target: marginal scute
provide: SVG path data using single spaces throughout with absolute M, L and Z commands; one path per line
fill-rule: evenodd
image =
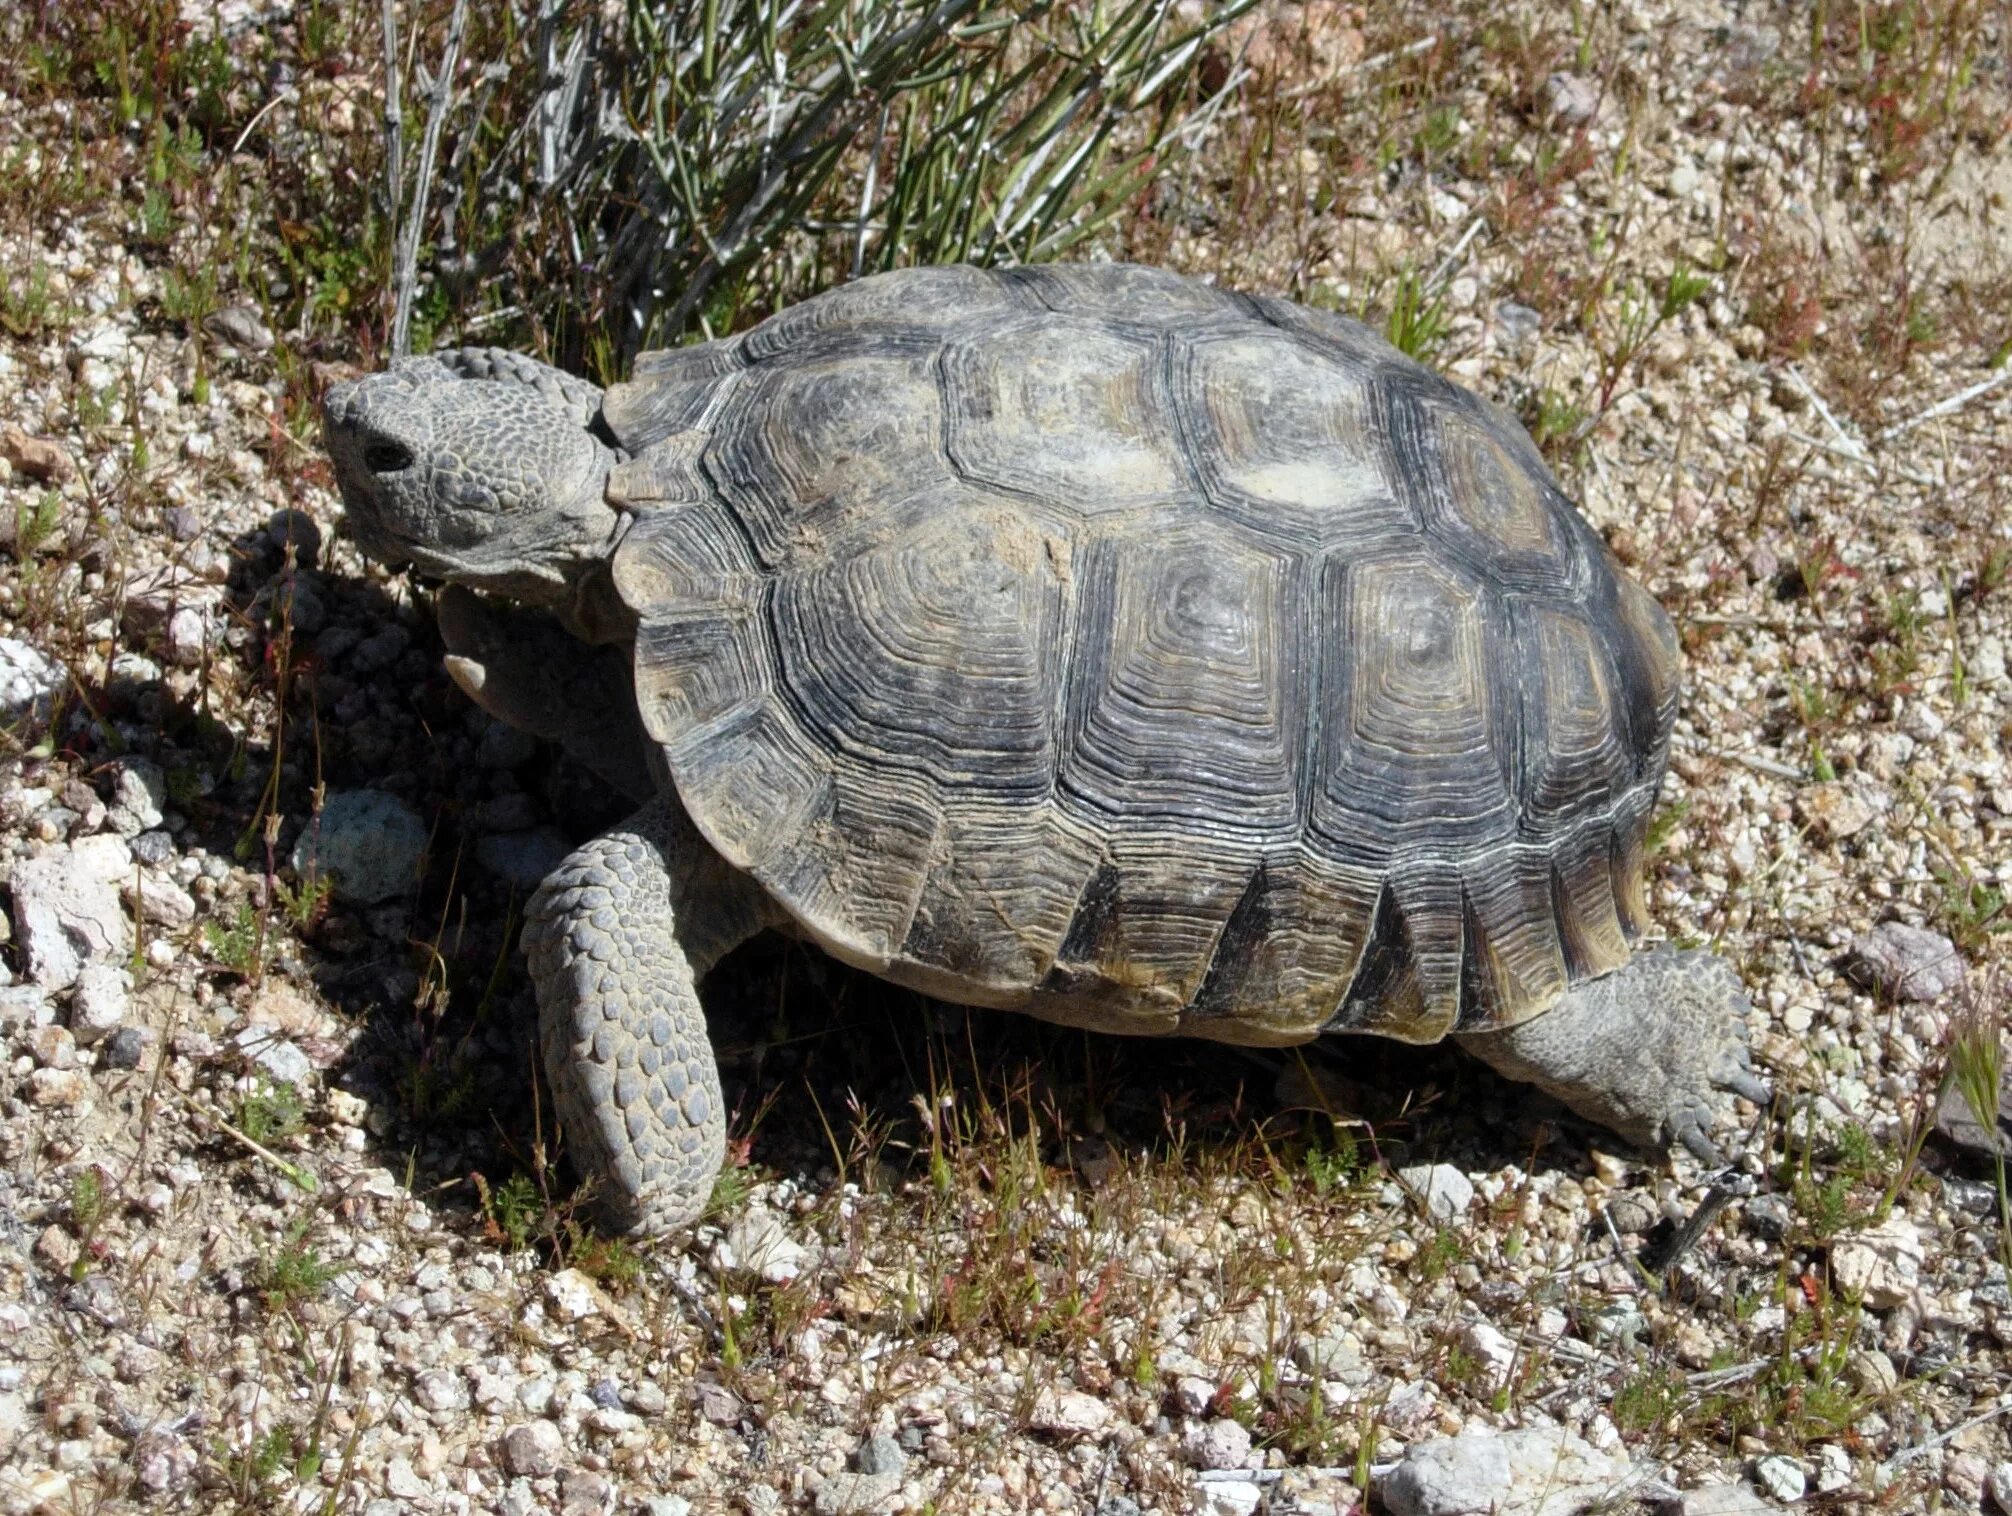
M 627 450 L 609 492 L 632 516 L 614 563 L 616 587 L 638 614 L 636 690 L 689 813 L 708 839 L 835 954 L 927 993 L 1095 1028 L 1283 1045 L 1333 1029 L 1421 1040 L 1527 1020 L 1573 984 L 1621 967 L 1646 920 L 1643 846 L 1677 703 L 1677 648 L 1667 616 L 1619 571 L 1508 418 L 1407 361 L 1359 322 L 1271 299 L 1236 296 L 1158 271 L 1085 265 L 995 272 L 932 269 L 857 281 L 725 343 L 646 358 L 603 416 Z

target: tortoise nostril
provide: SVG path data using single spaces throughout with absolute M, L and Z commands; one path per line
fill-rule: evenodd
M 373 439 L 364 446 L 363 458 L 366 465 L 373 473 L 382 474 L 400 472 L 410 467 L 413 461 L 412 451 L 401 444 L 385 439 Z

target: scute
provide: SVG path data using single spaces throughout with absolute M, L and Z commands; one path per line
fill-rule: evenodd
M 834 953 L 930 993 L 1106 1029 L 1285 1044 L 1336 1029 L 1423 1039 L 1535 1015 L 1574 981 L 1619 967 L 1644 919 L 1641 849 L 1674 718 L 1678 654 L 1667 616 L 1620 572 L 1507 417 L 1400 356 L 1358 322 L 1145 269 L 1083 265 L 1009 271 L 921 270 L 857 281 L 724 343 L 648 359 L 611 395 L 616 435 L 634 450 L 609 487 L 634 518 L 616 557 L 616 584 L 638 615 L 638 699 L 694 822 Z
M 1037 501 L 1066 501 L 1085 514 L 1153 504 L 1192 490 L 1168 418 L 1162 375 L 1163 344 L 1072 317 L 1049 314 L 949 343 L 943 360 L 948 406 L 947 430 L 949 455 L 963 478 Z

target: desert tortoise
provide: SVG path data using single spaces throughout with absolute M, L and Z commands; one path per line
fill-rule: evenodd
M 632 379 L 605 392 L 524 357 L 485 349 L 440 353 L 329 391 L 324 420 L 352 531 L 369 553 L 450 581 L 440 616 L 455 678 L 494 715 L 560 739 L 649 797 L 635 817 L 567 857 L 531 901 L 525 934 L 550 1082 L 568 1140 L 624 1225 L 661 1232 L 701 1212 L 724 1150 L 723 1102 L 694 983 L 722 953 L 766 925 L 791 925 L 845 961 L 936 996 L 1104 1030 L 1284 1045 L 1343 1030 L 1431 1042 L 1445 1035 L 1627 1137 L 1709 1153 L 1719 1090 L 1764 1098 L 1745 1061 L 1745 998 L 1732 971 L 1706 952 L 1630 952 L 1646 923 L 1642 852 L 1679 695 L 1672 624 L 1577 514 L 1513 420 L 1401 355 L 1354 321 L 1140 266 L 891 272 L 834 289 L 731 339 L 642 355 Z M 639 711 L 659 782 L 630 738 Z

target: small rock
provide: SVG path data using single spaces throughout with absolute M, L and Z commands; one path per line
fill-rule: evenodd
M 55 1024 L 36 1027 L 28 1039 L 29 1050 L 38 1064 L 44 1067 L 65 1069 L 77 1067 L 76 1040 L 68 1027 Z
M 18 1028 L 30 1028 L 54 1022 L 54 1012 L 45 993 L 34 985 L 19 985 L 0 988 L 0 1030 L 12 1030 Z
M 567 1468 L 560 1473 L 560 1516 L 602 1516 L 613 1509 L 617 1498 L 615 1487 L 605 1476 L 595 1471 L 578 1468 Z
M 267 1026 L 254 1024 L 241 1029 L 232 1040 L 232 1044 L 277 1083 L 299 1087 L 308 1082 L 314 1074 L 314 1064 L 299 1047 Z
M 48 716 L 55 696 L 66 684 L 67 676 L 61 667 L 33 646 L 14 638 L 0 638 L 0 723 L 13 724 L 31 717 L 40 721 Z
M 1870 800 L 1855 788 L 1842 782 L 1828 781 L 1805 786 L 1796 796 L 1796 806 L 1803 819 L 1820 838 L 1831 841 L 1840 841 L 1860 833 L 1877 818 L 1878 812 Z
M 16 473 L 43 484 L 61 485 L 75 476 L 77 467 L 67 449 L 55 440 L 32 436 L 17 425 L 0 426 L 0 458 L 4 458 Z
M 73 1109 L 88 1103 L 90 1081 L 82 1074 L 74 1069 L 36 1068 L 29 1078 L 29 1100 L 32 1105 L 46 1109 Z
M 1053 1435 L 1102 1438 L 1111 1428 L 1116 1415 L 1107 1403 L 1097 1397 L 1080 1391 L 1045 1388 L 1036 1397 L 1029 1423 L 1033 1430 Z
M 129 1013 L 130 977 L 124 969 L 108 963 L 88 963 L 80 970 L 71 1006 L 70 1027 L 79 1046 L 92 1047 L 114 1033 L 125 1023 Z
M 244 303 L 233 303 L 212 312 L 201 321 L 204 331 L 216 340 L 249 354 L 264 353 L 273 347 L 275 339 L 256 309 Z
M 135 1440 L 132 1452 L 132 1462 L 137 1482 L 153 1496 L 172 1496 L 187 1489 L 194 1479 L 199 1463 L 197 1451 L 182 1437 L 164 1428 L 154 1427 L 146 1430 Z
M 860 1473 L 840 1472 L 827 1477 L 818 1485 L 812 1507 L 821 1516 L 874 1516 L 886 1510 L 900 1489 L 902 1476 L 893 1474 L 868 1475 Z
M 1818 1450 L 1818 1470 L 1814 1485 L 1819 1493 L 1832 1494 L 1851 1488 L 1854 1478 L 1851 1454 L 1842 1446 L 1836 1443 L 1823 1443 Z
M 146 921 L 172 928 L 185 927 L 194 921 L 197 911 L 196 902 L 189 892 L 169 879 L 142 874 L 125 878 L 121 883 L 120 898 Z
M 11 882 L 14 924 L 29 977 L 46 990 L 64 989 L 75 982 L 85 962 L 123 959 L 131 945 L 129 925 L 119 897 L 119 885 L 131 869 L 131 854 L 117 836 L 86 837 L 64 850 L 25 860 L 15 867 Z
M 698 1380 L 692 1387 L 694 1402 L 701 1418 L 714 1425 L 728 1427 L 738 1425 L 746 1408 L 740 1397 L 727 1387 L 711 1380 Z
M 1546 81 L 1545 96 L 1546 116 L 1564 126 L 1584 125 L 1594 119 L 1600 105 L 1600 92 L 1597 82 L 1571 73 L 1559 72 L 1551 75 Z
M 1184 1374 L 1176 1377 L 1173 1390 L 1175 1403 L 1184 1414 L 1197 1417 L 1205 1415 L 1215 1402 L 1218 1386 L 1214 1380 L 1199 1376 Z
M 1513 1340 L 1487 1321 L 1472 1321 L 1463 1326 L 1458 1339 L 1459 1345 L 1475 1362 L 1485 1388 L 1491 1392 L 1507 1385 L 1517 1358 L 1517 1348 Z
M 318 563 L 322 542 L 321 529 L 313 517 L 297 509 L 283 508 L 274 512 L 266 524 L 266 535 L 275 547 L 283 552 L 289 544 L 293 545 L 297 569 L 311 569 Z
M 896 1437 L 881 1432 L 870 1437 L 862 1443 L 855 1457 L 855 1466 L 862 1475 L 902 1475 L 907 1467 L 907 1457 Z
M 1503 301 L 1495 307 L 1495 316 L 1506 345 L 1512 348 L 1520 348 L 1536 339 L 1542 328 L 1542 316 L 1535 308 L 1513 301 Z
M 1413 1191 L 1426 1214 L 1433 1219 L 1444 1222 L 1455 1220 L 1465 1215 L 1474 1197 L 1474 1186 L 1464 1173 L 1451 1165 L 1450 1164 L 1414 1165 L 1399 1170 L 1400 1177 Z
M 426 1410 L 440 1412 L 466 1411 L 471 1403 L 468 1385 L 463 1375 L 451 1369 L 435 1368 L 420 1372 L 414 1379 L 414 1399 Z
M 510 1427 L 504 1434 L 502 1446 L 504 1466 L 513 1474 L 533 1478 L 544 1477 L 556 1472 L 564 1453 L 564 1443 L 559 1427 L 549 1420 L 542 1419 Z
M 110 823 L 122 838 L 129 839 L 161 825 L 166 798 L 166 778 L 159 765 L 143 758 L 129 758 L 120 763 L 114 783 L 114 793 L 107 812 Z
M 2004 641 L 1998 636 L 1990 635 L 1981 639 L 1968 661 L 1966 672 L 1970 682 L 1980 688 L 1990 689 L 2005 683 L 2007 675 L 2007 655 Z
M 1995 1465 L 1990 1474 L 1988 1488 L 1993 1501 L 2004 1516 L 2012 1516 L 2012 1459 Z
M 647 1516 L 690 1516 L 691 1510 L 690 1503 L 682 1497 L 674 1495 L 657 1495 L 646 1498 L 644 1506 Z
M 1252 1440 L 1250 1431 L 1230 1418 L 1218 1418 L 1213 1420 L 1189 1422 L 1183 1429 L 1181 1439 L 1182 1452 L 1189 1462 L 1198 1468 L 1208 1470 L 1230 1470 L 1243 1468 L 1250 1455 Z
M 1653 1198 L 1645 1192 L 1637 1190 L 1617 1194 L 1607 1203 L 1607 1216 L 1618 1233 L 1624 1236 L 1645 1234 L 1653 1229 L 1662 1218 Z
M 1535 1428 L 1503 1432 L 1473 1432 L 1450 1438 L 1436 1438 L 1411 1444 L 1397 1467 L 1381 1482 L 1382 1497 L 1392 1516 L 1573 1516 L 1590 1503 L 1608 1496 L 1630 1472 L 1627 1457 L 1600 1451 L 1575 1434 L 1559 1428 Z
M 136 1070 L 143 1060 L 150 1040 L 149 1035 L 144 1029 L 132 1026 L 123 1026 L 106 1041 L 100 1056 L 100 1066 L 109 1070 Z
M 1960 1081 L 1951 1079 L 1939 1098 L 1935 1122 L 1937 1131 L 1953 1143 L 1989 1157 L 2012 1152 L 2012 1066 L 2002 1070 L 1995 1111 L 1990 1112 L 1991 1123 L 1988 1127 L 1980 1122 Z
M 1747 1486 L 1740 1484 L 1707 1485 L 1686 1492 L 1661 1507 L 1662 1516 L 1775 1516 L 1776 1508 L 1771 1506 Z
M 569 1268 L 549 1277 L 546 1282 L 546 1296 L 560 1316 L 567 1321 L 581 1321 L 602 1313 L 606 1298 L 599 1285 L 588 1275 L 577 1269 Z
M 429 837 L 424 821 L 409 804 L 383 791 L 367 789 L 329 794 L 319 819 L 311 821 L 294 847 L 291 866 L 302 877 L 327 875 L 340 898 L 362 904 L 374 904 L 410 892 L 416 885 L 420 864 Z
M 1943 935 L 1897 922 L 1884 922 L 1859 937 L 1852 946 L 1856 969 L 1872 986 L 1892 999 L 1925 1003 L 1934 1002 L 1962 986 L 1965 972 L 1964 962 L 1953 942 Z
M 798 1277 L 808 1255 L 805 1248 L 788 1236 L 779 1218 L 763 1207 L 751 1206 L 733 1221 L 725 1240 L 728 1264 L 757 1274 L 769 1284 L 785 1284 Z
M 1254 1516 L 1262 1498 L 1261 1486 L 1250 1480 L 1202 1480 L 1196 1487 L 1192 1509 L 1196 1516 Z
M 1846 1359 L 1846 1375 L 1855 1390 L 1870 1398 L 1882 1398 L 1893 1393 L 1899 1386 L 1899 1373 L 1891 1358 L 1883 1350 L 1871 1349 L 1855 1351 Z
M 208 647 L 208 625 L 202 613 L 191 607 L 182 607 L 172 612 L 164 628 L 163 639 L 170 661 L 182 669 L 199 666 Z
M 1981 1508 L 1991 1473 L 1991 1464 L 1977 1452 L 1955 1452 L 1945 1458 L 1942 1475 L 1943 1487 L 1955 1496 L 1965 1511 Z
M 34 1246 L 33 1255 L 54 1272 L 66 1272 L 81 1258 L 82 1248 L 78 1240 L 60 1226 L 51 1225 L 43 1230 Z
M 1773 1193 L 1753 1197 L 1744 1203 L 1742 1214 L 1745 1227 L 1754 1236 L 1764 1241 L 1780 1241 L 1785 1237 L 1793 1218 L 1793 1209 L 1785 1197 Z
M 1781 1455 L 1769 1455 L 1758 1460 L 1754 1469 L 1754 1476 L 1758 1484 L 1776 1499 L 1785 1503 L 1793 1503 L 1802 1499 L 1806 1491 L 1806 1477 L 1797 1460 Z
M 1837 1242 L 1831 1250 L 1831 1272 L 1840 1290 L 1860 1295 L 1865 1304 L 1876 1309 L 1891 1309 L 1911 1301 L 1918 1288 L 1925 1251 L 1918 1227 L 1898 1210 L 1874 1227 Z

